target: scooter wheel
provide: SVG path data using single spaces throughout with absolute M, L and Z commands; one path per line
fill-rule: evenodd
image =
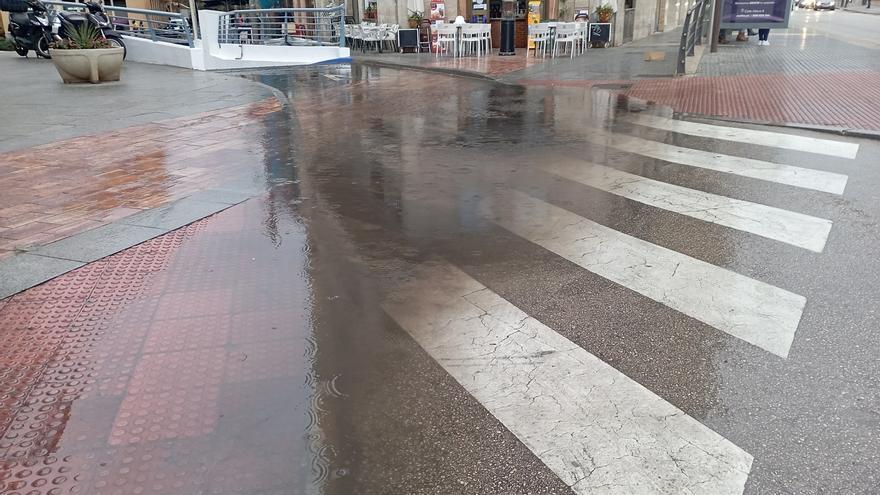
M 113 36 L 107 36 L 106 38 L 111 47 L 116 47 L 123 48 L 124 52 L 123 53 L 123 59 L 127 58 L 127 48 L 121 38 Z
M 40 37 L 35 46 L 35 51 L 38 57 L 49 59 L 51 58 L 49 51 L 49 39 L 45 35 Z
M 16 53 L 22 57 L 26 57 L 28 53 L 29 50 L 16 44 L 14 48 Z

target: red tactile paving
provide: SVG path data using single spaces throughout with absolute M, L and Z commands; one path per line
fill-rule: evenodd
M 676 111 L 702 115 L 776 123 L 790 123 L 874 130 L 880 130 L 880 73 L 872 71 L 782 75 L 784 74 L 662 79 L 651 79 L 632 81 L 536 80 L 521 81 L 523 84 L 565 87 L 589 87 L 601 84 L 624 84 L 630 87 L 621 93 L 631 97 L 671 107 Z
M 282 255 L 288 268 L 303 270 L 305 237 L 296 242 L 298 227 L 292 219 L 280 218 L 272 226 L 289 234 L 282 247 L 261 240 L 267 227 L 257 219 L 264 214 L 261 201 L 251 201 L 71 272 L 0 302 L 0 491 L 3 495 L 241 493 L 287 493 L 292 485 L 308 483 L 308 434 L 320 414 L 309 409 L 312 382 L 309 355 L 315 350 L 308 334 L 308 282 L 278 278 L 277 266 L 252 261 Z M 272 407 L 284 413 L 276 420 L 264 417 Z
M 202 189 L 220 185 L 229 177 L 259 166 L 261 149 L 253 144 L 261 137 L 263 116 L 280 110 L 280 103 L 274 99 L 254 104 L 235 107 L 104 133 L 99 136 L 84 136 L 27 149 L 0 154 L 0 244 L 0 259 L 10 256 L 18 249 L 46 244 L 170 202 Z

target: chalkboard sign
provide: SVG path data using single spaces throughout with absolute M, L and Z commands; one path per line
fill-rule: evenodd
M 419 29 L 398 29 L 398 44 L 402 52 L 419 52 Z
M 609 47 L 611 39 L 611 23 L 590 23 L 589 28 L 589 39 L 591 46 L 598 46 Z

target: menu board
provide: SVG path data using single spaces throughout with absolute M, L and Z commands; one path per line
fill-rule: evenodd
M 791 0 L 723 0 L 721 28 L 726 29 L 767 28 L 787 28 L 791 9 Z

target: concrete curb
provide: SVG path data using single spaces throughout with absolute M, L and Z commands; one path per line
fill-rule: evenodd
M 20 250 L 12 256 L 0 261 L 0 299 L 6 298 L 50 280 L 65 273 L 215 214 L 260 195 L 263 191 L 237 190 L 218 188 L 198 192 L 160 207 L 141 212 L 84 232 L 73 235 L 46 245 Z
M 706 120 L 735 123 L 804 130 L 832 134 L 843 136 L 876 140 L 880 140 L 880 130 L 872 130 L 830 126 L 795 123 L 785 123 L 755 120 L 753 119 L 731 118 L 699 114 L 683 113 L 676 114 L 686 120 Z

